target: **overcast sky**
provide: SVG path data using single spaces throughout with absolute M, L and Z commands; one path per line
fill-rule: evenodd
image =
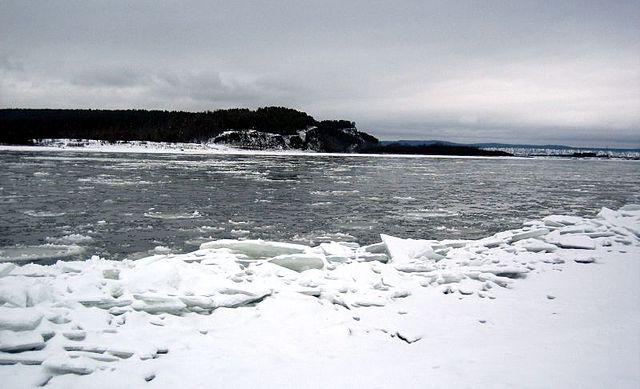
M 137 108 L 197 111 L 216 108 L 279 105 L 302 109 L 318 119 L 341 118 L 356 121 L 359 128 L 385 139 L 438 139 L 475 142 L 494 141 L 640 147 L 640 1 L 300 1 L 38 1 L 0 1 L 0 107 L 101 108 Z

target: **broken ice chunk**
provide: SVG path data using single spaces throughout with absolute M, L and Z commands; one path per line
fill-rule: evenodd
M 386 305 L 387 301 L 381 297 L 368 295 L 362 296 L 355 296 L 352 301 L 350 305 L 357 307 L 369 307 L 373 306 L 377 307 L 381 307 Z
M 428 259 L 438 260 L 443 257 L 433 251 L 432 246 L 437 242 L 428 240 L 403 239 L 387 235 L 381 234 L 381 238 L 392 261 L 397 262 L 401 262 L 421 257 Z
M 306 251 L 310 249 L 308 246 L 279 242 L 275 242 L 259 240 L 238 240 L 225 239 L 204 243 L 200 245 L 200 249 L 206 249 L 227 248 L 236 254 L 243 254 L 252 259 L 265 259 L 281 255 L 304 253 Z
M 443 272 L 439 274 L 438 274 L 436 278 L 436 282 L 440 284 L 444 284 L 455 283 L 462 281 L 465 277 L 465 275 L 457 273 L 451 272 Z
M 463 295 L 470 295 L 474 294 L 476 290 L 470 285 L 468 284 L 462 284 L 458 286 L 458 292 Z
M 565 260 L 560 257 L 559 255 L 555 254 L 549 254 L 542 257 L 541 261 L 545 263 L 554 264 L 560 264 L 565 263 Z
M 526 239 L 520 241 L 516 243 L 516 246 L 521 247 L 528 251 L 533 252 L 552 252 L 558 250 L 558 247 L 550 243 L 545 242 L 541 240 L 535 239 Z
M 176 297 L 151 294 L 135 294 L 134 297 L 137 300 L 132 304 L 132 308 L 139 311 L 144 311 L 148 313 L 155 314 L 162 313 L 179 314 L 183 312 L 187 306 L 186 304 Z
M 120 270 L 115 268 L 110 268 L 108 269 L 104 269 L 103 272 L 103 276 L 106 280 L 107 279 L 119 280 Z
M 0 354 L 0 365 L 13 365 L 17 364 L 28 365 L 41 365 L 44 359 L 44 357 L 40 354 L 34 355 L 39 351 L 31 352 L 27 351 L 19 354 L 8 353 L 4 354 L 4 353 Z
M 404 264 L 400 264 L 394 265 L 395 269 L 401 272 L 407 273 L 411 273 L 430 272 L 434 270 L 434 268 L 431 264 L 425 263 L 408 263 Z
M 86 335 L 86 331 L 82 330 L 69 330 L 71 331 L 66 331 L 62 333 L 63 336 L 70 340 L 76 341 L 80 341 L 85 339 Z
M 589 237 L 585 235 L 577 234 L 565 234 L 561 235 L 559 231 L 555 231 L 546 237 L 547 242 L 560 246 L 561 248 L 572 249 L 585 249 L 594 250 L 596 246 L 594 240 Z
M 64 356 L 58 356 L 44 361 L 43 366 L 53 373 L 60 374 L 74 374 L 83 375 L 90 374 L 94 371 L 96 366 L 95 362 L 85 357 L 81 357 L 72 359 Z
M 41 349 L 45 347 L 45 343 L 43 338 L 40 334 L 33 332 L 28 332 L 24 331 L 18 332 L 4 330 L 0 332 L 0 351 L 11 352 L 18 352 Z
M 501 277 L 496 275 L 492 273 L 481 273 L 477 275 L 477 279 L 484 282 L 485 281 L 489 281 L 506 288 L 510 286 L 510 285 L 513 281 L 510 279 L 506 277 Z
M 26 287 L 19 285 L 15 284 L 9 285 L 0 285 L 0 304 L 7 304 L 12 307 L 21 307 L 23 308 L 27 306 L 27 296 Z
M 221 294 L 214 297 L 214 303 L 215 307 L 222 307 L 233 308 L 261 301 L 265 297 L 271 294 L 271 292 L 265 292 L 258 294 L 233 294 L 229 295 L 225 294 Z
M 71 320 L 69 317 L 69 312 L 65 310 L 55 310 L 57 311 L 53 311 L 47 312 L 46 319 L 51 322 L 55 324 L 64 324 L 70 322 Z
M 323 269 L 325 264 L 324 261 L 324 256 L 312 254 L 291 254 L 287 255 L 281 255 L 271 259 L 270 262 L 294 271 L 300 272 L 311 269 Z
M 492 248 L 497 247 L 506 242 L 504 240 L 498 237 L 494 236 L 493 237 L 489 237 L 478 240 L 478 244 L 479 243 L 485 247 L 490 248 Z
M 331 242 L 329 243 L 320 243 L 320 247 L 325 255 L 330 256 L 334 256 L 346 258 L 351 258 L 354 254 L 352 249 L 336 242 Z
M 386 254 L 382 253 L 374 253 L 365 252 L 361 253 L 357 253 L 357 260 L 359 261 L 366 262 L 377 261 L 383 263 L 387 263 L 389 259 L 389 258 Z
M 103 309 L 109 309 L 115 307 L 121 307 L 129 305 L 133 302 L 129 299 L 117 299 L 106 297 L 99 297 L 94 299 L 92 298 L 85 298 L 78 301 L 78 302 L 87 307 L 97 307 Z
M 383 241 L 378 243 L 372 244 L 367 246 L 363 246 L 361 249 L 369 253 L 375 253 L 379 254 L 382 253 L 386 253 L 386 246 Z
M 40 322 L 43 316 L 41 312 L 34 308 L 12 308 L 0 307 L 0 330 L 6 330 L 21 331 L 32 330 L 36 328 Z
M 520 240 L 538 237 L 549 233 L 549 230 L 546 228 L 538 228 L 540 229 L 535 229 L 516 233 L 511 237 L 510 242 L 512 243 L 516 242 Z
M 0 263 L 0 277 L 3 277 L 9 275 L 16 267 L 16 265 L 12 263 Z
M 580 217 L 573 216 L 557 215 L 550 215 L 542 219 L 546 226 L 555 227 L 570 225 L 573 225 L 581 223 L 585 220 Z

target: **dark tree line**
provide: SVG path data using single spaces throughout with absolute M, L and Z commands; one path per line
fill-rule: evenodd
M 294 135 L 299 131 L 315 126 L 320 131 L 334 132 L 346 128 L 355 128 L 355 123 L 343 120 L 317 121 L 311 116 L 303 112 L 283 107 L 265 107 L 254 110 L 246 109 L 228 109 L 193 113 L 176 111 L 118 110 L 74 110 L 52 109 L 0 109 L 0 143 L 13 144 L 29 144 L 32 139 L 61 138 L 76 138 L 112 141 L 125 141 L 134 140 L 176 142 L 205 141 L 218 135 L 227 130 L 255 130 L 283 135 Z

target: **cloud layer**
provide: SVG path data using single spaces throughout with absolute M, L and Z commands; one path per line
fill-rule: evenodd
M 581 1 L 400 1 L 325 1 L 161 2 L 5 1 L 0 3 L 0 107 L 143 108 L 198 110 L 240 106 L 284 105 L 304 109 L 318 118 L 345 118 L 357 121 L 360 127 L 383 138 L 445 139 L 459 141 L 506 141 L 640 147 L 640 4 L 635 1 Z

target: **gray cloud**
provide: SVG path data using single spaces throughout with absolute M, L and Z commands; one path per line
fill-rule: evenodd
M 0 72 L 17 72 L 25 70 L 22 64 L 11 59 L 8 55 L 4 54 L 4 55 L 0 53 Z
M 69 83 L 82 87 L 100 87 L 129 88 L 147 84 L 151 80 L 148 74 L 146 73 L 124 68 L 90 68 L 70 75 Z
M 229 76 L 223 77 L 219 72 L 207 71 L 198 73 L 162 73 L 155 76 L 150 87 L 151 93 L 171 98 L 190 99 L 197 104 L 207 104 L 211 107 L 216 104 L 226 106 L 242 106 L 249 105 L 253 106 L 279 103 L 286 105 L 287 101 L 299 101 L 304 100 L 299 97 L 301 90 L 294 85 L 290 85 L 287 80 L 278 80 L 262 78 L 252 79 L 242 79 Z
M 42 107 L 145 108 L 197 110 L 236 106 L 285 105 L 305 110 L 319 118 L 346 118 L 357 121 L 361 127 L 384 138 L 440 138 L 469 141 L 526 141 L 640 146 L 640 6 L 637 1 L 398 1 L 234 1 L 113 1 L 107 2 L 58 1 L 0 2 L 0 106 Z

